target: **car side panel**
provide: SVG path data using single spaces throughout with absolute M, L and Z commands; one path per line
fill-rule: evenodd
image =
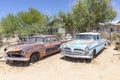
M 104 43 L 103 40 L 99 40 L 97 41 L 93 44 L 92 45 L 90 48 L 90 53 L 88 54 L 92 54 L 93 51 L 96 50 L 96 54 L 100 52 L 104 47 Z
M 56 51 L 60 51 L 60 47 L 61 43 L 60 41 L 56 41 L 54 42 L 53 43 L 55 52 Z
M 46 52 L 45 50 L 45 55 L 51 54 L 52 52 L 53 47 L 54 49 L 54 44 L 53 46 L 51 42 L 47 42 L 46 44 L 45 42 L 45 48 Z
M 32 53 L 37 52 L 41 53 L 40 54 L 40 57 L 45 56 L 45 47 L 46 46 L 42 45 L 36 43 L 36 45 L 33 45 L 35 46 L 29 49 L 28 48 L 26 54 L 25 52 L 25 57 L 30 57 Z

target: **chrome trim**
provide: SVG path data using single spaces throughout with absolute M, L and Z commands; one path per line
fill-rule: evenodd
M 27 61 L 31 58 L 27 58 L 15 57 L 11 57 L 5 56 L 3 57 L 7 60 L 16 61 Z
M 74 51 L 76 50 L 72 51 L 62 50 L 61 53 L 73 55 L 85 55 L 87 53 L 84 51 Z
M 81 58 L 92 59 L 93 57 L 94 56 L 86 55 L 73 55 L 71 54 L 59 53 L 65 56 L 67 56 L 73 58 Z

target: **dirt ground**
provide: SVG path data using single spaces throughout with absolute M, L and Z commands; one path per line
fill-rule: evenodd
M 120 55 L 115 55 L 113 54 L 118 54 L 120 53 L 112 49 L 115 47 L 113 45 L 105 48 L 94 60 L 93 59 L 91 63 L 87 62 L 86 62 L 82 59 L 75 59 L 69 58 L 59 54 L 52 55 L 43 59 L 38 62 L 27 67 L 19 66 L 21 65 L 16 65 L 16 63 L 12 64 L 7 64 L 4 62 L 0 62 L 0 80 L 120 80 Z

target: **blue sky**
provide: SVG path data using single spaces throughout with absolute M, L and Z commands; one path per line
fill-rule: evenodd
M 113 20 L 116 21 L 120 20 L 120 0 L 112 0 L 112 5 L 115 11 L 116 10 L 117 11 L 117 15 L 115 19 Z
M 19 12 L 20 11 L 25 11 L 30 7 L 32 7 L 36 9 L 45 14 L 47 14 L 51 15 L 56 14 L 60 11 L 62 11 L 66 12 L 70 11 L 72 6 L 76 1 L 77 0 L 1 0 L 0 3 L 0 18 L 1 18 L 5 16 L 9 13 L 11 13 L 15 14 Z M 112 4 L 114 9 L 116 10 L 118 14 L 114 21 L 119 20 L 120 20 L 120 0 L 112 0 Z
M 36 9 L 45 14 L 47 13 L 47 14 L 51 15 L 56 14 L 60 11 L 64 11 L 65 12 L 70 11 L 70 9 L 72 6 L 72 4 L 77 0 L 1 0 L 0 3 L 0 18 L 8 14 L 9 13 L 11 13 L 15 14 L 19 12 L 20 11 L 25 11 L 30 7 L 32 7 Z

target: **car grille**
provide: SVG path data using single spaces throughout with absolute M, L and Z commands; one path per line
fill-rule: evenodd
M 84 50 L 80 49 L 74 49 L 74 52 L 84 52 Z
M 73 52 L 71 48 L 65 47 L 67 48 L 64 48 L 63 52 L 68 54 L 77 55 L 85 55 L 85 51 L 81 49 L 76 49 L 78 48 L 73 49 Z
M 23 54 L 22 56 L 21 51 L 9 51 L 7 54 L 8 57 L 23 57 Z
M 66 48 L 68 47 L 64 48 L 64 51 L 67 52 L 71 52 L 71 48 Z

